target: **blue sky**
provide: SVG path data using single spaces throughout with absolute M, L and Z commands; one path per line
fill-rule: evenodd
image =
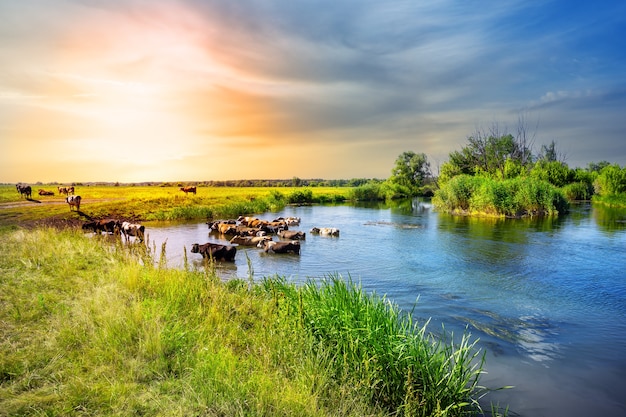
M 515 135 L 521 116 L 532 134 L 535 153 L 552 141 L 571 168 L 604 160 L 626 166 L 626 2 L 526 1 L 376 1 L 336 0 L 275 2 L 256 0 L 219 1 L 26 0 L 0 3 L 0 41 L 0 181 L 123 181 L 264 178 L 388 178 L 396 157 L 407 150 L 426 154 L 435 170 L 453 150 L 459 150 L 473 132 L 496 126 Z M 115 149 L 114 157 L 103 149 Z

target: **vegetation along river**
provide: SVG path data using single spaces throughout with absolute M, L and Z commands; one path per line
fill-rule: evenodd
M 358 282 L 366 289 L 387 297 L 422 323 L 432 317 L 428 330 L 440 332 L 442 327 L 459 335 L 467 327 L 486 354 L 486 373 L 481 379 L 482 384 L 491 388 L 513 385 L 514 389 L 497 391 L 488 395 L 486 401 L 510 406 L 509 415 L 530 417 L 555 416 L 626 415 L 626 210 L 617 211 L 588 204 L 575 205 L 569 214 L 558 219 L 483 219 L 454 217 L 434 212 L 429 203 L 416 200 L 388 206 L 352 206 L 348 205 L 289 207 L 278 213 L 266 213 L 257 217 L 268 219 L 283 216 L 301 216 L 301 225 L 290 229 L 307 231 L 300 256 L 264 254 L 260 249 L 239 247 L 235 263 L 220 265 L 221 276 L 258 279 L 276 274 L 298 282 L 335 273 Z M 190 268 L 202 268 L 201 256 L 190 253 L 191 243 L 220 242 L 219 236 L 209 234 L 205 223 L 178 223 L 165 225 L 147 225 L 150 245 L 157 248 L 158 258 L 162 242 L 166 242 L 166 255 L 169 266 L 183 267 L 186 247 Z M 338 238 L 315 236 L 307 232 L 314 227 L 338 227 L 341 232 Z

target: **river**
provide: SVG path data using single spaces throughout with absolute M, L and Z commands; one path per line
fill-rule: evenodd
M 272 255 L 255 248 L 238 247 L 235 264 L 221 264 L 217 270 L 225 278 L 259 279 L 277 274 L 295 282 L 336 274 L 358 281 L 365 289 L 387 297 L 422 323 L 430 318 L 429 331 L 440 332 L 442 327 L 459 335 L 467 328 L 486 355 L 485 373 L 480 384 L 493 388 L 511 385 L 515 388 L 492 392 L 483 400 L 509 406 L 509 416 L 540 417 L 587 417 L 593 415 L 626 416 L 626 210 L 613 210 L 586 204 L 574 205 L 570 213 L 557 219 L 481 219 L 451 216 L 435 212 L 427 201 L 414 200 L 388 206 L 384 204 L 356 206 L 336 205 L 289 207 L 278 213 L 265 213 L 257 217 L 268 219 L 283 216 L 296 216 L 302 219 L 301 225 L 290 229 L 307 231 L 300 255 Z M 189 268 L 202 268 L 201 256 L 189 253 L 192 243 L 225 242 L 215 235 L 209 235 L 207 224 L 197 223 L 146 224 L 150 244 L 159 254 L 165 241 L 167 264 L 178 269 L 184 267 L 186 248 Z M 314 227 L 339 227 L 340 237 L 314 236 L 307 232 Z

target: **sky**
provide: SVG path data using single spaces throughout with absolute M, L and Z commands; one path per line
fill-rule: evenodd
M 497 126 L 499 131 L 515 134 L 520 124 L 526 128 L 535 153 L 554 140 L 560 155 L 570 167 L 587 167 L 590 162 L 606 161 L 626 166 L 626 1 L 528 0 L 290 0 L 0 0 L 0 182 L 180 181 L 311 178 L 333 179 L 388 178 L 398 156 L 406 151 L 426 154 L 434 174 L 451 153 L 462 148 L 473 133 Z

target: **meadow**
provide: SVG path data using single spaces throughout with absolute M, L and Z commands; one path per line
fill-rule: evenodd
M 136 221 L 193 220 L 201 220 L 213 218 L 236 217 L 241 214 L 261 213 L 270 210 L 277 210 L 289 203 L 305 203 L 342 201 L 348 199 L 351 187 L 317 187 L 309 189 L 298 187 L 198 187 L 196 194 L 185 194 L 176 186 L 106 186 L 100 185 L 76 186 L 75 194 L 82 197 L 80 213 L 71 213 L 63 195 L 58 194 L 56 185 L 34 185 L 31 201 L 19 196 L 14 185 L 1 185 L 0 190 L 0 226 L 14 224 L 37 224 L 43 221 L 53 222 L 107 218 L 111 217 Z M 39 196 L 36 192 L 40 189 L 55 191 L 55 196 Z
M 12 186 L 1 189 L 0 304 L 0 416 L 28 415 L 281 416 L 453 416 L 479 414 L 478 400 L 488 391 L 479 384 L 484 358 L 467 335 L 453 338 L 431 336 L 424 323 L 418 324 L 383 296 L 365 293 L 359 285 L 336 275 L 298 287 L 275 275 L 256 283 L 252 279 L 223 281 L 209 262 L 201 268 L 167 269 L 163 260 L 164 252 L 156 253 L 150 246 L 87 236 L 77 227 L 50 227 L 45 224 L 75 225 L 86 217 L 124 217 L 149 220 L 252 214 L 295 199 L 343 199 L 347 189 L 316 189 L 311 193 L 299 189 L 235 188 L 199 188 L 197 196 L 185 195 L 173 187 L 79 187 L 76 193 L 85 197 L 79 213 L 71 212 L 60 196 L 50 197 L 47 203 L 21 200 Z

